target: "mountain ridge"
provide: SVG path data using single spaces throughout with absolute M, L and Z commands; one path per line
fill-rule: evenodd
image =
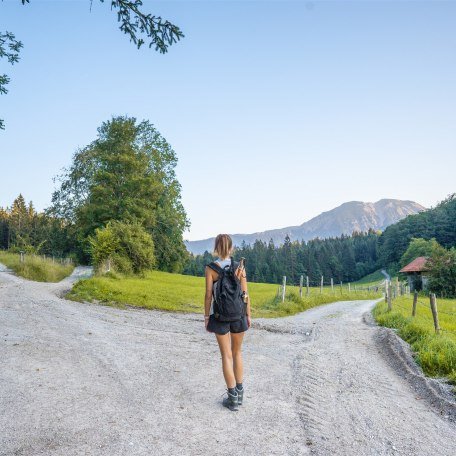
M 267 242 L 272 238 L 276 245 L 282 243 L 287 235 L 293 240 L 303 240 L 307 241 L 316 238 L 336 237 L 345 234 L 349 235 L 356 231 L 383 230 L 388 226 L 395 223 L 409 215 L 424 211 L 425 207 L 411 200 L 401 200 L 384 198 L 374 203 L 358 201 L 352 201 L 346 202 L 328 211 L 323 212 L 300 225 L 292 226 L 252 233 L 239 233 L 231 235 L 234 245 L 240 246 L 244 240 L 248 244 L 252 244 L 256 239 Z M 185 242 L 187 249 L 194 254 L 200 254 L 207 250 L 211 251 L 213 247 L 214 237 L 205 239 Z

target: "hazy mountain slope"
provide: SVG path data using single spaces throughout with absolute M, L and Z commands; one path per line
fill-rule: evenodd
M 240 245 L 244 240 L 247 244 L 251 244 L 257 239 L 267 242 L 272 238 L 275 244 L 283 243 L 284 238 L 288 234 L 292 240 L 309 240 L 317 237 L 324 238 L 338 236 L 342 234 L 350 234 L 354 231 L 366 231 L 370 228 L 377 230 L 382 230 L 411 214 L 413 214 L 426 209 L 416 202 L 391 199 L 383 199 L 373 203 L 367 203 L 355 201 L 345 203 L 329 211 L 324 212 L 299 226 L 293 226 L 249 234 L 232 234 L 234 245 Z M 186 241 L 187 249 L 193 253 L 202 253 L 206 250 L 212 251 L 214 238 L 195 241 Z

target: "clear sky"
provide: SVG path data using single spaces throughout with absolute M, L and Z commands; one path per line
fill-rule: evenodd
M 8 95 L 0 97 L 0 117 L 6 120 L 6 130 L 0 133 L 0 206 L 9 205 L 20 192 L 40 210 L 49 205 L 55 176 L 70 163 L 73 152 L 96 138 L 96 127 L 113 115 L 126 114 L 151 121 L 173 146 L 179 158 L 177 173 L 182 186 L 184 204 L 192 225 L 185 237 L 194 240 L 225 232 L 253 232 L 300 223 L 349 200 L 374 201 L 383 198 L 411 199 L 429 207 L 456 190 L 456 2 L 417 2 L 197 1 L 145 1 L 145 8 L 178 24 L 187 36 L 164 56 L 146 48 L 138 51 L 119 30 L 108 0 L 104 4 L 94 0 L 91 13 L 89 1 L 34 1 L 22 7 L 19 0 L 0 1 L 0 30 L 12 31 L 24 44 L 20 62 L 13 67 L 0 60 L 0 72 L 11 76 Z

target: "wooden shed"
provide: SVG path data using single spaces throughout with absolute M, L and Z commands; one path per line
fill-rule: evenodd
M 428 259 L 422 256 L 423 257 L 418 257 L 404 267 L 398 272 L 406 274 L 409 286 L 411 291 L 418 291 L 427 289 L 428 280 L 426 264 Z

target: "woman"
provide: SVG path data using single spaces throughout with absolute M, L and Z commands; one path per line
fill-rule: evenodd
M 244 267 L 237 267 L 236 271 L 236 275 L 240 281 L 241 289 L 247 297 L 247 303 L 245 315 L 240 320 L 234 321 L 220 321 L 215 318 L 213 302 L 213 290 L 214 284 L 219 280 L 219 273 L 207 265 L 205 273 L 206 281 L 205 306 L 205 326 L 208 331 L 215 333 L 220 350 L 222 361 L 222 366 L 224 378 L 227 386 L 227 393 L 228 397 L 223 400 L 223 405 L 233 411 L 237 411 L 240 405 L 242 405 L 244 392 L 243 383 L 243 364 L 241 348 L 245 331 L 250 327 L 251 323 L 250 301 L 247 291 L 247 283 L 245 271 Z M 215 240 L 214 252 L 218 257 L 215 263 L 222 268 L 231 264 L 231 256 L 233 248 L 230 236 L 226 234 L 219 234 Z

